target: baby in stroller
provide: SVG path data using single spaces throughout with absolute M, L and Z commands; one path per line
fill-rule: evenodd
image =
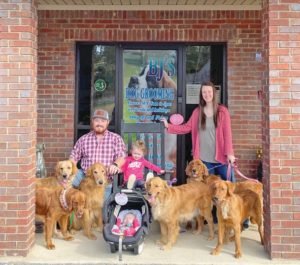
M 154 171 L 159 174 L 164 174 L 166 171 L 148 161 L 144 157 L 147 152 L 146 144 L 141 140 L 136 140 L 132 145 L 130 153 L 131 153 L 131 156 L 126 157 L 125 162 L 121 168 L 124 175 L 124 179 L 121 187 L 127 187 L 127 189 L 133 189 L 137 188 L 141 190 L 145 190 L 144 169 L 145 167 L 150 169 Z
M 134 236 L 137 230 L 139 229 L 141 221 L 141 213 L 137 210 L 124 210 L 119 213 L 116 224 L 114 225 L 112 229 L 112 233 L 118 235 L 130 236 Z

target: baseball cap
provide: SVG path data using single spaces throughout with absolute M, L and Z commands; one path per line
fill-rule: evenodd
M 107 111 L 102 109 L 98 109 L 96 110 L 95 110 L 92 117 L 93 119 L 95 118 L 99 118 L 107 120 L 109 120 L 109 115 Z

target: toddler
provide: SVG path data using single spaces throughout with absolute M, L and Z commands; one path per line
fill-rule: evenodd
M 131 156 L 125 157 L 125 162 L 122 167 L 122 170 L 124 174 L 124 179 L 123 186 L 127 186 L 128 189 L 138 188 L 143 189 L 145 188 L 145 183 L 143 173 L 145 167 L 150 169 L 154 171 L 159 174 L 164 174 L 166 170 L 163 170 L 145 159 L 144 156 L 146 154 L 147 150 L 144 142 L 140 140 L 136 140 L 132 145 L 131 152 Z

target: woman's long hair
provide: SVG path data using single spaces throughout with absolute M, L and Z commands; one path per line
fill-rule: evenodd
M 213 97 L 212 101 L 213 107 L 213 118 L 215 126 L 215 128 L 217 128 L 218 122 L 218 104 L 217 100 L 216 89 L 213 83 L 209 81 L 208 82 L 204 82 L 201 86 L 199 96 L 199 105 L 201 116 L 201 128 L 204 130 L 206 127 L 206 116 L 204 112 L 204 108 L 206 105 L 206 103 L 202 95 L 202 90 L 204 86 L 209 86 L 213 88 Z

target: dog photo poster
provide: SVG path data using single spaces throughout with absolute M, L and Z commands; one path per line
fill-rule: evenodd
M 125 122 L 132 123 L 145 123 L 158 122 L 163 117 L 169 118 L 174 113 L 176 113 L 177 103 L 177 54 L 176 50 L 124 50 L 123 55 L 123 118 Z M 166 134 L 165 141 L 166 165 L 162 167 L 168 170 L 172 170 L 176 171 L 176 135 Z

